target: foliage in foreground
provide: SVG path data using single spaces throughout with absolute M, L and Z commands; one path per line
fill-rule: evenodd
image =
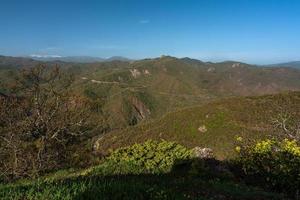
M 130 166 L 130 173 L 165 173 L 170 171 L 176 161 L 186 160 L 192 157 L 192 152 L 183 146 L 173 142 L 163 141 L 160 142 L 158 141 L 149 140 L 142 144 L 135 144 L 131 146 L 123 148 L 120 148 L 111 153 L 111 155 L 107 159 L 108 162 L 115 166 L 119 165 Z
M 37 200 L 44 199 L 53 200 L 90 199 L 99 199 L 103 200 L 124 199 L 132 200 L 155 199 L 197 199 L 197 200 L 212 199 L 282 199 L 281 195 L 265 192 L 260 189 L 229 181 L 225 181 L 216 179 L 206 180 L 191 176 L 183 175 L 183 174 L 176 176 L 173 174 L 155 175 L 151 174 L 145 175 L 141 175 L 95 176 L 96 175 L 81 176 L 59 180 L 45 181 L 47 180 L 33 181 L 11 185 L 0 185 L 0 199 L 6 200 L 21 200 L 28 199 Z
M 7 180 L 22 178 L 22 177 L 35 176 L 45 171 L 60 168 L 64 166 L 70 156 L 68 147 L 78 142 L 78 138 L 86 132 L 88 126 L 86 120 L 88 117 L 88 113 L 85 107 L 88 107 L 87 103 L 81 98 L 73 93 L 70 88 L 73 79 L 62 73 L 58 67 L 49 70 L 45 66 L 41 65 L 34 68 L 24 69 L 16 81 L 15 85 L 11 87 L 11 94 L 1 99 L 0 100 L 0 160 L 1 158 L 0 168 Z
M 241 182 L 237 182 L 233 177 L 224 176 L 224 174 L 217 174 L 216 171 L 218 161 L 214 160 L 201 160 L 193 158 L 191 151 L 180 145 L 173 142 L 149 140 L 143 144 L 136 144 L 125 148 L 117 149 L 100 165 L 83 170 L 73 170 L 61 171 L 51 175 L 32 180 L 21 180 L 18 182 L 4 185 L 0 185 L 0 199 L 54 199 L 145 199 L 282 199 L 281 195 L 265 192 L 260 189 L 245 185 Z M 175 162 L 178 160 L 183 160 L 186 162 Z
M 290 140 L 286 139 L 282 141 L 268 140 L 260 141 L 254 145 L 242 146 L 237 147 L 237 151 L 239 152 L 239 158 L 238 162 L 242 167 L 247 179 L 252 183 L 264 185 L 277 191 L 282 191 L 294 194 L 296 194 L 299 192 L 300 184 L 300 147 L 295 140 Z

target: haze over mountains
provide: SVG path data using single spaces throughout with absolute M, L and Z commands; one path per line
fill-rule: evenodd
M 39 61 L 49 62 L 54 61 L 68 62 L 77 63 L 91 63 L 98 62 L 119 61 L 126 61 L 143 60 L 141 59 L 134 59 L 128 58 L 121 56 L 114 56 L 106 58 L 93 56 L 67 56 L 53 55 L 49 55 L 31 54 L 33 55 L 25 56 L 8 56 L 0 55 L 1 59 L 3 60 L 5 56 L 7 60 L 8 58 L 12 59 L 10 60 L 17 59 L 27 58 Z M 300 68 L 300 61 L 292 61 L 288 62 L 270 64 L 258 65 L 256 66 L 275 67 L 285 67 L 296 68 Z M 206 62 L 202 61 L 198 59 L 186 57 L 181 58 L 181 59 L 191 63 L 197 63 L 201 62 L 205 63 Z M 207 61 L 206 63 L 216 63 L 217 62 L 213 62 Z M 232 62 L 240 62 L 237 60 L 233 60 Z M 224 62 L 229 62 L 231 61 L 221 61 Z
M 130 61 L 130 59 L 123 57 L 119 56 L 115 56 L 107 58 L 96 57 L 88 56 L 68 56 L 50 55 L 36 55 L 34 54 L 29 56 L 29 58 L 31 58 L 35 60 L 44 61 L 59 61 L 66 62 L 83 63 L 87 63 L 100 62 L 117 60 L 122 61 Z

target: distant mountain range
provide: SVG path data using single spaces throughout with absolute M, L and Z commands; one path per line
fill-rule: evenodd
M 90 56 L 69 56 L 49 55 L 45 55 L 31 54 L 33 55 L 20 57 L 6 56 L 0 55 L 0 64 L 1 66 L 1 62 L 7 64 L 7 61 L 11 62 L 12 61 L 16 61 L 20 62 L 21 60 L 24 64 L 24 62 L 41 61 L 47 62 L 56 61 L 60 62 L 81 63 L 91 63 L 100 62 L 119 61 L 123 61 L 127 62 L 134 61 L 136 60 L 120 56 L 114 56 L 107 58 L 96 57 Z M 279 63 L 263 65 L 260 66 L 264 67 L 287 67 L 300 69 L 300 61 L 290 61 L 292 62 Z M 192 64 L 205 64 L 203 63 L 210 64 L 217 64 L 213 62 L 204 62 L 200 60 L 187 57 L 183 57 L 185 58 L 181 58 L 181 60 L 187 63 Z M 224 61 L 219 63 L 234 62 L 238 62 L 236 61 Z M 170 57 L 168 56 L 161 56 L 164 57 Z M 143 59 L 146 60 L 150 60 L 148 59 Z
M 300 69 L 300 61 L 293 61 L 291 62 L 281 63 L 268 65 L 268 66 L 273 67 L 289 67 L 296 68 Z
M 18 70 L 23 68 L 32 67 L 42 63 L 48 67 L 59 65 L 63 71 L 74 75 L 74 83 L 73 88 L 76 93 L 91 101 L 95 101 L 95 105 L 100 108 L 101 117 L 105 118 L 105 125 L 102 127 L 107 127 L 111 130 L 123 128 L 129 125 L 134 125 L 148 119 L 158 119 L 170 112 L 187 107 L 199 105 L 226 97 L 255 95 L 274 94 L 286 91 L 300 91 L 300 69 L 281 67 L 267 67 L 254 65 L 233 61 L 217 62 L 219 63 L 206 62 L 189 58 L 179 58 L 168 56 L 163 56 L 156 58 L 131 61 L 118 61 L 123 58 L 115 57 L 91 63 L 75 63 L 74 59 L 68 62 L 56 61 L 59 60 L 67 60 L 62 57 L 50 57 L 51 62 L 40 61 L 30 58 L 23 58 L 0 56 L 0 92 L 6 94 L 7 85 L 13 85 Z M 78 60 L 84 62 L 83 58 Z
M 30 55 L 29 58 L 40 61 L 60 61 L 64 62 L 83 63 L 91 63 L 98 62 L 113 61 L 117 60 L 118 61 L 131 61 L 131 59 L 119 56 L 114 56 L 109 58 L 105 58 L 88 56 L 68 56 L 50 55 L 37 55 L 33 54 L 35 55 Z

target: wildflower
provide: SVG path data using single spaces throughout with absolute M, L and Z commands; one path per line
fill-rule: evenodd
M 242 142 L 243 138 L 239 136 L 240 137 L 238 137 L 235 139 L 239 142 Z

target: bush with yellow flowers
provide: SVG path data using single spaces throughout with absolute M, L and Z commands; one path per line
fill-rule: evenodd
M 267 139 L 259 142 L 253 145 L 241 145 L 235 148 L 239 155 L 238 162 L 242 167 L 244 174 L 248 177 L 250 181 L 264 185 L 279 191 L 283 191 L 295 194 L 295 193 L 299 193 L 300 187 L 300 147 L 295 140 L 290 140 L 286 139 L 279 141 Z
M 116 167 L 118 166 L 122 166 L 126 168 L 125 172 L 136 173 L 160 173 L 169 172 L 175 163 L 176 161 L 189 159 L 192 155 L 191 151 L 186 148 L 185 147 L 174 142 L 163 141 L 157 141 L 149 140 L 142 144 L 135 144 L 131 146 L 123 148 L 118 149 L 112 152 L 110 156 L 107 158 L 107 162 Z M 122 171 L 122 169 L 119 170 Z

